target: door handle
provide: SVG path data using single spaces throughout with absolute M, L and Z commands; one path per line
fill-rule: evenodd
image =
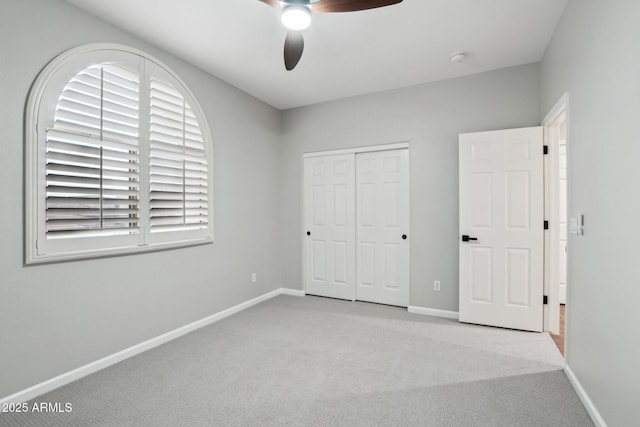
M 306 233 L 307 236 L 310 236 L 311 234 L 310 230 L 309 232 L 308 230 Z
M 405 234 L 404 234 L 401 236 L 403 240 L 406 240 L 407 239 L 407 235 Z
M 462 241 L 464 242 L 475 241 L 479 240 L 477 238 L 468 236 L 469 235 L 462 235 Z

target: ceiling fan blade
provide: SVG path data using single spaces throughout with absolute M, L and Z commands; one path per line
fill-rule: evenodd
M 382 7 L 389 6 L 402 2 L 402 0 L 321 0 L 310 5 L 313 13 L 323 13 L 346 12 L 358 11 Z
M 294 69 L 298 63 L 302 55 L 304 47 L 304 42 L 303 37 L 301 31 L 289 31 L 286 38 L 284 48 L 284 60 L 286 69 L 289 71 Z
M 271 6 L 279 10 L 283 7 L 282 6 L 281 3 L 277 0 L 257 0 Z

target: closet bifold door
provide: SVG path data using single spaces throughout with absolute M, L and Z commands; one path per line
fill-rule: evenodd
M 356 298 L 359 300 L 406 307 L 409 305 L 409 257 L 410 253 L 409 206 L 409 164 L 408 149 L 360 153 L 356 154 L 356 232 L 357 252 Z
M 307 294 L 351 300 L 355 300 L 355 276 L 356 266 L 355 241 L 355 154 L 341 154 L 304 158 L 304 181 L 303 186 L 304 202 L 305 276 L 305 289 Z

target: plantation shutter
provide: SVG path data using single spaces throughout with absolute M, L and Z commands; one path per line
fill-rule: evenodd
M 150 82 L 150 131 L 149 135 L 150 157 L 150 233 L 207 229 L 208 219 L 208 167 L 203 138 L 199 124 L 193 110 L 183 96 L 173 85 L 152 75 Z
M 57 102 L 53 125 L 46 133 L 46 239 L 139 233 L 139 197 L 140 75 L 111 64 L 97 64 L 83 70 L 69 81 Z
M 176 248 L 213 242 L 213 146 L 206 118 L 196 99 L 180 77 L 159 61 L 140 51 L 123 46 L 99 43 L 76 47 L 58 56 L 45 67 L 33 84 L 27 103 L 25 141 L 25 258 L 26 264 L 142 252 L 166 248 Z

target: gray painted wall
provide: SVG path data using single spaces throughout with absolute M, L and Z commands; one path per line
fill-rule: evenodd
M 541 105 L 544 116 L 566 90 L 570 93 L 568 154 L 569 162 L 569 215 L 585 214 L 585 236 L 569 238 L 569 274 L 567 316 L 567 365 L 572 369 L 607 424 L 611 426 L 637 425 L 640 415 L 638 400 L 640 396 L 640 341 L 636 326 L 640 324 L 640 278 L 638 236 L 635 224 L 640 215 L 640 129 L 638 125 L 640 116 L 640 3 L 636 0 L 571 0 L 567 7 L 541 65 Z
M 356 97 L 290 110 L 283 112 L 283 143 L 281 149 L 281 217 L 284 287 L 303 289 L 302 256 L 301 166 L 302 153 L 410 141 L 411 219 L 411 290 L 410 305 L 458 311 L 458 133 L 540 125 L 538 65 L 533 64 L 369 95 Z M 433 280 L 441 280 L 441 292 L 433 291 Z
M 250 299 L 281 286 L 279 249 L 278 188 L 280 112 L 209 75 L 58 0 L 2 0 L 0 15 L 0 51 L 2 55 L 0 70 L 0 196 L 0 361 L 0 397 L 4 397 L 45 380 Z M 160 59 L 180 75 L 191 89 L 205 112 L 213 134 L 215 162 L 215 243 L 211 245 L 137 255 L 24 267 L 23 262 L 23 120 L 28 91 L 39 71 L 55 56 L 71 47 L 92 42 L 115 42 L 141 49 Z M 258 274 L 258 284 L 249 284 L 252 271 Z

